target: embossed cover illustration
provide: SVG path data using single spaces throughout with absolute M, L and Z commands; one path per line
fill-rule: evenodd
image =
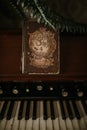
M 34 21 L 26 21 L 24 24 L 23 28 L 22 41 L 22 73 L 33 74 L 58 74 L 60 69 L 60 56 L 59 39 L 59 33 L 49 28 L 45 27 L 45 26 Z

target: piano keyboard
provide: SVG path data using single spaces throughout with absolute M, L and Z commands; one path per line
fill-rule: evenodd
M 69 99 L 65 100 L 59 99 L 61 100 L 1 100 L 0 103 L 0 130 L 87 130 L 87 101 L 86 99 L 78 100 L 73 100 Z

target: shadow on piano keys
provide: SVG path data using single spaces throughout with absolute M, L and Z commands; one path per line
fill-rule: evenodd
M 0 130 L 87 130 L 87 82 L 0 82 Z

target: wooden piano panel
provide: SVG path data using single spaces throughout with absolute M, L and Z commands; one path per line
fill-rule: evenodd
M 26 75 L 21 73 L 21 63 L 22 45 L 22 33 L 21 29 L 19 30 L 1 30 L 0 33 L 0 80 L 34 80 L 38 81 L 47 80 L 82 80 L 87 79 L 87 41 L 86 34 L 79 34 L 61 33 L 60 36 L 60 62 L 61 60 L 60 67 L 60 74 L 58 75 L 43 76 L 39 75 L 38 76 L 32 75 L 33 76 Z
M 22 39 L 21 41 L 21 33 L 22 32 L 18 31 L 13 30 L 15 31 L 11 31 L 7 30 L 9 31 L 1 31 L 0 36 L 0 74 L 18 74 L 20 73 L 21 59 L 21 49 L 22 51 L 21 43 Z
M 87 40 L 86 36 L 87 34 L 68 34 L 66 35 L 67 34 L 61 36 L 61 44 L 60 42 L 61 46 L 61 73 L 68 74 L 85 75 L 87 74 Z

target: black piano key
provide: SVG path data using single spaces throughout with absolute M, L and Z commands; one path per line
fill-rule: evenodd
M 62 119 L 66 119 L 66 114 L 64 109 L 63 102 L 61 99 L 60 102 L 59 100 L 61 110 L 62 118 Z
M 1 101 L 0 104 L 0 114 L 2 109 L 3 108 L 4 102 L 5 101 Z
M 24 105 L 24 101 L 21 101 L 19 111 L 18 116 L 18 120 L 21 120 L 22 119 L 23 109 Z
M 51 112 L 50 105 L 50 101 L 48 100 L 46 104 L 47 104 L 47 120 L 48 118 L 51 119 Z
M 66 103 L 68 114 L 70 119 L 73 119 L 74 118 L 71 108 L 69 101 L 66 101 Z
M 77 119 L 80 119 L 81 117 L 77 107 L 75 101 L 72 101 L 72 103 L 75 113 Z
M 28 120 L 29 118 L 30 106 L 30 101 L 28 101 L 27 104 L 25 115 L 25 120 Z
M 35 120 L 36 120 L 36 118 L 37 112 L 36 114 L 37 110 L 37 103 L 38 102 L 34 101 L 33 111 L 33 115 L 32 119 Z
M 54 101 L 53 102 L 54 109 L 55 119 L 58 118 L 59 114 L 58 115 L 57 103 L 58 102 Z
M 44 101 L 43 104 L 43 112 L 44 120 L 47 120 L 47 101 Z
M 37 101 L 37 109 L 36 114 L 36 118 L 40 118 L 40 101 Z
M 4 117 L 4 116 L 8 102 L 9 101 L 5 101 L 0 114 L 0 119 L 1 121 Z
M 87 105 L 85 101 L 83 100 L 81 101 L 86 114 L 87 116 Z
M 51 119 L 55 120 L 53 119 L 55 119 L 55 114 L 54 110 L 53 101 L 50 101 L 50 105 L 51 115 Z
M 34 102 L 32 101 L 30 101 L 30 107 L 29 118 L 32 118 L 33 116 L 33 110 Z
M 14 101 L 13 100 L 10 104 L 7 114 L 7 120 L 10 120 L 11 118 L 12 113 L 14 105 Z

